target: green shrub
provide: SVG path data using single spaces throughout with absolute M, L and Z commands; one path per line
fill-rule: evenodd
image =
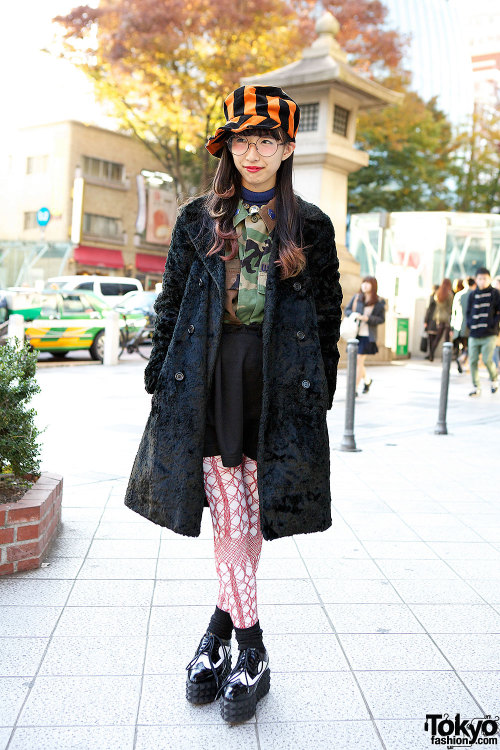
M 31 350 L 27 342 L 20 349 L 8 343 L 0 347 L 0 473 L 11 472 L 17 477 L 33 474 L 39 474 L 40 460 L 39 456 L 41 448 L 36 440 L 41 433 L 34 424 L 36 412 L 33 408 L 27 408 L 33 396 L 41 390 L 35 378 L 37 353 Z

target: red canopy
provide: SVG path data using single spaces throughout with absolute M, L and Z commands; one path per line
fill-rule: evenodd
M 136 253 L 136 267 L 138 271 L 163 274 L 165 266 L 165 257 L 163 256 L 143 253 Z
M 124 268 L 124 262 L 121 250 L 115 250 L 81 245 L 74 249 L 74 258 L 76 262 L 97 267 L 108 268 Z

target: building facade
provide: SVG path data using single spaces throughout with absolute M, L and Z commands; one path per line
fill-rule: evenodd
M 379 283 L 379 292 L 389 301 L 387 318 L 389 322 L 401 317 L 408 319 L 410 335 L 410 352 L 418 355 L 425 311 L 433 285 L 440 284 L 443 278 L 462 279 L 476 275 L 477 269 L 483 266 L 488 268 L 492 276 L 500 275 L 500 215 L 458 212 L 401 212 L 383 213 L 352 214 L 350 226 L 350 251 L 360 264 L 362 275 L 375 276 Z M 387 337 L 394 336 L 394 328 L 389 325 L 386 332 Z
M 14 270 L 8 282 L 28 284 L 51 276 L 84 273 L 139 277 L 147 289 L 161 280 L 176 210 L 176 202 L 171 179 L 143 144 L 129 136 L 95 126 L 69 120 L 21 129 L 16 140 L 4 146 L 0 176 L 0 188 L 3 198 L 0 208 L 0 240 L 3 250 L 5 268 L 10 264 Z M 40 229 L 36 215 L 42 207 L 50 210 L 50 221 L 44 230 Z

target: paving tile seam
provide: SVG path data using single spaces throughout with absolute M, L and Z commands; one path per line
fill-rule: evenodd
M 57 618 L 50 635 L 47 639 L 47 643 L 34 674 L 28 676 L 31 678 L 31 682 L 22 702 L 13 725 L 13 732 L 14 732 L 18 724 L 18 720 L 22 713 L 28 701 L 34 686 L 37 677 L 40 673 L 40 670 L 45 659 L 51 643 L 53 635 L 62 617 L 64 611 L 64 607 L 70 597 L 76 581 L 75 578 L 67 593 L 65 601 Z M 111 495 L 111 488 L 109 488 L 109 492 L 107 496 L 106 503 L 103 508 L 102 513 L 104 513 L 104 511 Z M 12 733 L 7 743 L 6 750 L 9 746 L 13 735 Z M 83 566 L 85 558 L 84 556 L 82 563 Z
M 381 744 L 382 750 L 387 750 L 386 746 L 375 722 L 374 717 L 369 704 L 366 698 L 352 667 L 351 662 L 340 639 L 330 616 L 323 600 L 310 573 L 306 562 L 302 556 L 296 538 L 292 537 L 304 565 L 308 573 L 311 583 L 315 590 L 318 598 L 321 603 L 324 614 L 337 640 L 337 642 L 345 660 L 349 667 L 350 673 L 355 683 L 362 701 L 369 716 L 374 731 Z
M 150 626 L 157 582 L 156 575 L 158 568 L 160 558 L 161 540 L 160 538 L 158 545 L 155 572 L 155 577 L 151 593 L 148 616 L 146 627 L 145 642 L 143 661 L 141 671 L 141 675 L 137 705 L 133 745 L 133 750 L 135 750 L 138 742 L 138 721 L 140 714 L 142 702 L 145 671 L 144 672 L 147 659 L 150 633 Z
M 381 632 L 370 630 L 363 631 L 355 630 L 335 630 L 335 632 L 309 631 L 272 630 L 267 627 L 266 634 L 274 636 L 320 636 L 324 637 L 337 635 L 370 636 L 391 637 L 402 636 L 451 635 L 471 636 L 476 635 L 500 635 L 500 630 L 429 630 L 424 628 L 422 632 L 411 630 L 399 630 L 387 632 Z M 87 640 L 93 642 L 97 640 L 110 639 L 114 640 L 127 639 L 134 639 L 180 637 L 186 633 L 185 628 L 181 631 L 152 634 L 148 636 L 144 634 L 134 635 L 126 635 L 119 633 L 95 635 L 89 635 L 85 633 L 63 634 L 54 634 L 53 639 L 70 639 L 83 641 Z M 0 636 L 1 640 L 48 640 L 50 636 L 24 635 L 12 635 L 8 636 Z M 6 676 L 0 674 L 0 679 Z
M 105 679 L 112 678 L 137 678 L 141 676 L 158 678 L 175 676 L 180 679 L 182 672 L 175 670 L 152 672 L 146 671 L 142 672 L 107 672 L 103 673 L 84 671 L 66 673 L 43 673 L 35 676 L 30 674 L 5 676 L 1 679 L 29 679 L 33 682 L 40 677 L 48 681 L 71 678 L 101 678 Z M 454 667 L 434 669 L 411 667 L 406 669 L 400 667 L 393 669 L 368 668 L 338 669 L 290 670 L 276 668 L 272 670 L 273 675 L 281 675 L 286 677 L 293 674 L 313 676 L 317 674 L 348 675 L 360 673 L 378 673 L 382 674 L 409 673 L 441 673 L 445 674 L 456 673 Z M 492 672 L 497 675 L 498 670 L 484 669 L 466 670 L 459 668 L 462 673 L 472 671 L 482 674 Z
M 474 702 L 484 714 L 481 704 L 479 702 L 472 693 L 460 676 L 450 660 L 436 642 L 430 633 L 426 629 L 413 610 L 408 606 L 410 602 L 404 601 L 402 594 L 399 593 L 395 587 L 381 570 L 383 576 L 390 584 L 397 595 L 401 600 L 410 610 L 420 626 L 424 629 L 425 633 L 440 654 L 450 666 L 450 670 L 454 673 Z M 352 667 L 350 662 L 340 640 L 337 635 L 337 637 L 344 656 L 352 672 L 360 692 L 374 724 L 378 735 L 383 744 L 383 741 L 376 725 L 375 720 L 356 676 L 355 671 Z M 369 553 L 362 541 L 352 528 L 348 522 L 341 516 L 343 521 L 351 531 L 363 549 L 369 554 Z M 327 612 L 326 614 L 327 618 L 334 631 L 335 631 L 334 625 Z M 380 570 L 380 566 L 375 559 L 371 558 Z M 319 601 L 323 601 L 318 591 Z M 423 539 L 419 539 L 428 546 L 429 546 Z M 407 524 L 404 524 L 412 531 L 411 527 Z M 316 588 L 313 580 L 311 579 L 314 586 Z M 478 592 L 474 592 L 479 596 Z M 412 532 L 415 533 L 419 536 L 417 532 Z M 482 599 L 488 604 L 485 599 Z M 369 671 L 376 671 L 374 670 L 366 670 Z M 368 486 L 367 482 L 364 483 Z M 404 671 L 410 671 L 409 669 Z M 304 560 L 304 564 L 306 564 Z
M 125 475 L 117 475 L 115 476 L 111 476 L 111 478 L 96 480 L 87 482 L 83 482 L 76 484 L 66 484 L 65 487 L 69 490 L 73 488 L 80 487 L 85 487 L 95 485 L 104 484 L 108 482 L 125 481 L 128 479 Z
M 438 556 L 441 561 L 447 565 L 454 574 L 454 577 L 456 577 L 460 580 L 478 596 L 488 605 L 491 606 L 491 603 L 486 600 L 481 594 L 469 584 L 468 580 L 464 578 L 451 567 L 448 563 L 448 561 Z M 362 541 L 351 527 L 349 523 L 342 517 L 343 522 L 350 528 L 354 536 L 358 539 L 358 543 L 362 546 L 370 557 L 371 560 L 376 564 L 379 569 L 381 569 L 379 563 L 378 565 L 377 560 L 382 558 L 375 558 L 371 557 L 369 552 L 366 548 Z M 408 527 L 415 534 L 420 537 L 419 541 L 425 544 L 428 548 L 429 546 L 428 542 L 431 540 L 425 540 L 415 531 L 402 519 L 401 519 Z M 407 579 L 390 579 L 381 571 L 385 579 L 389 582 L 397 580 L 409 580 Z M 393 588 L 404 603 L 409 604 L 411 603 L 407 601 L 403 600 L 402 596 L 393 585 Z M 475 543 L 486 543 L 492 546 L 487 540 L 483 540 L 480 542 L 472 542 Z M 420 579 L 423 580 L 433 580 L 431 579 Z M 430 548 L 432 552 L 436 551 Z M 411 602 L 412 603 L 418 603 L 416 602 Z

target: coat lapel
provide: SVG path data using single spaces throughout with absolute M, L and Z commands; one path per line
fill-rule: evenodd
M 210 236 L 208 232 L 199 232 L 203 222 L 203 215 L 198 211 L 192 220 L 186 222 L 186 230 L 195 248 L 196 253 L 202 261 L 205 267 L 213 279 L 222 298 L 225 296 L 225 263 L 216 255 L 206 256 L 210 246 Z
M 225 263 L 216 255 L 207 256 L 210 243 L 210 233 L 201 231 L 204 209 L 196 200 L 197 209 L 190 212 L 190 217 L 186 223 L 186 229 L 195 248 L 196 253 L 213 279 L 223 300 L 225 299 Z M 275 236 L 273 236 L 269 262 L 269 266 L 266 284 L 266 297 L 264 314 L 265 318 L 264 327 L 270 330 L 274 313 L 278 267 L 274 264 L 278 256 L 278 248 Z M 297 195 L 301 217 L 306 222 L 311 216 L 311 205 Z

